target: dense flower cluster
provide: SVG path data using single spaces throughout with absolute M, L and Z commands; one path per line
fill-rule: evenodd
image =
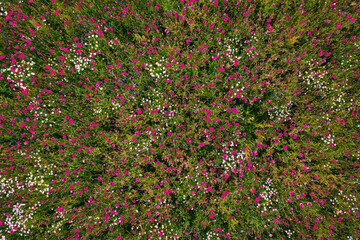
M 360 237 L 359 222 L 360 175 L 359 156 L 360 119 L 359 22 L 360 7 L 355 1 L 320 1 L 206 0 L 155 0 L 122 2 L 111 0 L 29 0 L 0 2 L 0 9 L 0 168 L 0 234 L 9 239 L 238 239 L 356 239 Z

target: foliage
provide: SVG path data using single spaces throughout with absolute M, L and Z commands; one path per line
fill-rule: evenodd
M 186 239 L 301 239 L 354 239 L 359 237 L 359 144 L 360 79 L 358 67 L 359 51 L 359 4 L 349 1 L 280 1 L 190 0 L 126 1 L 51 1 L 30 0 L 1 2 L 0 53 L 0 154 L 1 160 L 0 233 L 10 239 Z

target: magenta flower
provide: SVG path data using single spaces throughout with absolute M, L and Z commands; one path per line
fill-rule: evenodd
M 221 66 L 218 70 L 221 72 L 225 72 L 225 69 L 222 67 Z

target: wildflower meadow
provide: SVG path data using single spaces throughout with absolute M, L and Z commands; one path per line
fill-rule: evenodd
M 360 150 L 360 2 L 355 0 L 93 0 L 0 0 L 0 134 L 0 235 L 8 239 L 160 239 L 240 240 L 245 239 L 308 239 L 335 240 L 360 238 Z

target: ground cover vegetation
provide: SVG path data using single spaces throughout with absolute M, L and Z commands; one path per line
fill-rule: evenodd
M 0 234 L 10 239 L 358 239 L 360 235 L 359 185 L 360 89 L 359 55 L 360 51 L 359 18 L 360 5 L 357 1 L 317 0 L 149 0 L 133 1 L 85 0 L 79 1 L 45 0 L 11 1 L 0 2 Z

